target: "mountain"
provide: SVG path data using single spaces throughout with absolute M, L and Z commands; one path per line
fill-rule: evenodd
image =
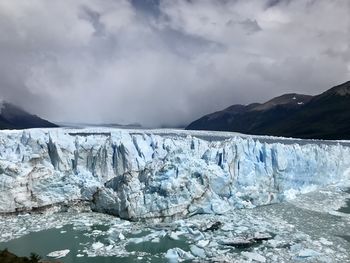
M 35 115 L 33 115 L 14 105 L 10 103 L 6 102 L 2 102 L 0 105 L 0 129 L 16 129 L 37 128 L 58 127 L 57 125 L 41 118 Z
M 185 128 L 189 130 L 207 130 L 230 131 L 240 132 L 249 134 L 268 135 L 291 137 L 314 139 L 350 139 L 350 81 L 334 87 L 319 95 L 315 96 L 296 94 L 286 94 L 275 98 L 265 103 L 261 104 L 257 103 L 248 105 L 234 105 L 226 109 L 205 116 L 193 122 Z

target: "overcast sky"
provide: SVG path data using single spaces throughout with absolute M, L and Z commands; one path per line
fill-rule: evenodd
M 286 92 L 316 94 L 350 79 L 350 0 L 95 0 L 0 0 L 0 97 L 21 106 L 27 110 L 54 121 L 140 123 L 147 126 L 176 125 L 185 124 L 203 115 L 238 103 L 243 104 L 263 101 Z

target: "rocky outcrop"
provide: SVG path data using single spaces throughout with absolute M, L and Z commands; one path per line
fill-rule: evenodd
M 168 217 L 179 217 L 202 213 L 223 213 L 232 208 L 242 208 L 258 206 L 282 201 L 296 194 L 329 184 L 347 183 L 350 178 L 350 148 L 342 145 L 304 144 L 263 143 L 256 138 L 233 137 L 227 140 L 209 141 L 191 136 L 192 132 L 187 132 L 187 136 L 179 136 L 175 134 L 157 134 L 150 131 L 136 132 L 121 130 L 73 130 L 56 129 L 48 130 L 9 131 L 0 133 L 0 213 L 28 210 L 58 204 L 82 201 L 90 203 L 93 210 L 111 214 L 130 220 L 154 219 Z

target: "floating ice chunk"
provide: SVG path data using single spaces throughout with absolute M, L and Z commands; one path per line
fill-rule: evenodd
M 165 258 L 168 259 L 169 262 L 171 263 L 175 263 L 179 262 L 179 256 L 176 249 L 169 249 L 165 255 Z
M 295 253 L 296 252 L 302 249 L 302 245 L 298 243 L 293 245 L 290 247 L 290 250 Z
M 325 253 L 329 255 L 330 254 L 334 254 L 335 252 L 335 251 L 329 248 L 325 248 L 324 251 Z
M 84 255 L 82 254 L 77 254 L 76 257 L 84 257 Z
M 170 263 L 180 262 L 184 260 L 190 260 L 194 259 L 194 256 L 190 253 L 183 250 L 179 248 L 172 248 L 174 249 L 169 249 L 165 255 L 165 259 L 166 257 Z
M 328 246 L 333 245 L 333 242 L 329 241 L 328 240 L 324 238 L 320 238 L 320 240 L 319 240 L 321 244 Z
M 194 236 L 194 240 L 197 241 L 203 239 L 204 239 L 204 237 L 203 233 L 202 233 L 198 230 L 193 230 L 193 229 L 189 227 L 188 230 L 190 234 Z
M 305 249 L 301 250 L 298 254 L 298 256 L 303 258 L 312 257 L 316 257 L 322 254 L 319 254 L 321 253 L 315 251 L 311 249 Z
M 268 241 L 268 243 L 270 246 L 274 248 L 283 246 L 284 244 L 285 246 L 285 242 L 282 240 L 280 240 L 272 239 Z
M 171 232 L 169 236 L 169 238 L 175 240 L 179 240 L 180 239 L 179 236 L 180 235 L 184 233 L 180 232 Z
M 197 246 L 203 248 L 209 245 L 210 241 L 208 240 L 200 240 L 199 242 L 198 240 Z
M 196 257 L 204 258 L 206 257 L 205 250 L 200 248 L 199 247 L 195 245 L 191 245 L 190 248 L 191 251 L 193 255 L 198 256 Z
M 145 242 L 146 239 L 142 237 L 138 238 L 131 238 L 130 237 L 129 242 L 136 244 L 139 244 L 143 242 Z
M 94 235 L 98 235 L 102 233 L 102 231 L 100 230 L 93 230 L 92 233 Z
M 241 254 L 247 258 L 251 260 L 253 260 L 259 262 L 264 263 L 266 262 L 266 258 L 263 256 L 257 253 L 253 252 L 242 252 Z
M 119 239 L 121 240 L 125 240 L 125 237 L 121 232 L 118 236 Z
M 92 244 L 92 247 L 94 250 L 98 250 L 104 247 L 104 244 L 100 242 L 97 242 Z
M 178 254 L 182 261 L 183 260 L 190 260 L 194 259 L 194 256 L 189 252 L 187 252 L 179 248 L 175 248 Z
M 11 238 L 12 236 L 12 234 L 10 233 L 5 233 L 1 235 L 1 237 L 6 239 L 7 238 Z
M 64 249 L 66 250 L 55 251 L 48 254 L 47 253 L 47 257 L 55 258 L 57 259 L 65 257 L 70 251 L 69 249 Z
M 239 226 L 236 228 L 236 232 L 239 233 L 245 232 L 249 230 L 249 228 L 245 226 Z
M 235 225 L 231 223 L 226 223 L 225 221 L 225 223 L 221 228 L 221 230 L 226 231 L 234 231 L 236 227 L 235 226 Z
M 159 243 L 160 242 L 160 238 L 158 237 L 155 238 L 150 241 L 153 243 Z
M 113 245 L 109 245 L 104 248 L 108 251 L 112 249 L 113 247 Z

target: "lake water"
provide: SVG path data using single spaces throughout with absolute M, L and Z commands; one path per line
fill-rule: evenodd
M 78 258 L 76 256 L 82 248 L 81 243 L 89 242 L 89 238 L 85 236 L 83 231 L 74 231 L 72 225 L 67 225 L 60 229 L 52 229 L 31 233 L 20 238 L 3 243 L 0 243 L 0 249 L 8 248 L 12 252 L 20 256 L 28 256 L 33 251 L 47 259 L 46 255 L 52 251 L 70 249 L 70 253 L 63 259 L 60 260 L 67 263 L 77 262 L 78 263 L 90 262 L 103 263 L 108 263 L 117 262 L 114 257 Z M 132 258 L 124 258 L 119 262 L 134 262 Z M 100 226 L 96 226 L 97 230 Z
M 46 260 L 51 258 L 44 256 L 51 252 L 60 250 L 69 249 L 70 251 L 66 257 L 59 259 L 61 262 L 68 263 L 116 263 L 121 262 L 125 263 L 132 262 L 169 262 L 161 255 L 169 249 L 176 247 L 188 249 L 186 242 L 179 240 L 173 240 L 167 237 L 160 238 L 158 242 L 147 241 L 138 243 L 131 242 L 125 246 L 126 251 L 131 255 L 126 257 L 120 256 L 92 256 L 88 257 L 84 252 L 86 246 L 92 239 L 91 235 L 94 231 L 100 233 L 97 238 L 93 238 L 95 243 L 99 242 L 107 247 L 111 244 L 108 238 L 107 231 L 110 229 L 104 225 L 94 225 L 88 230 L 80 230 L 73 227 L 73 225 L 66 225 L 58 229 L 55 228 L 31 233 L 19 238 L 6 242 L 0 243 L 0 249 L 8 248 L 12 252 L 20 256 L 29 256 L 32 251 L 40 255 Z M 128 239 L 139 238 L 150 234 L 146 231 L 133 235 L 131 234 L 124 237 Z M 140 256 L 140 252 L 146 252 L 149 256 Z

